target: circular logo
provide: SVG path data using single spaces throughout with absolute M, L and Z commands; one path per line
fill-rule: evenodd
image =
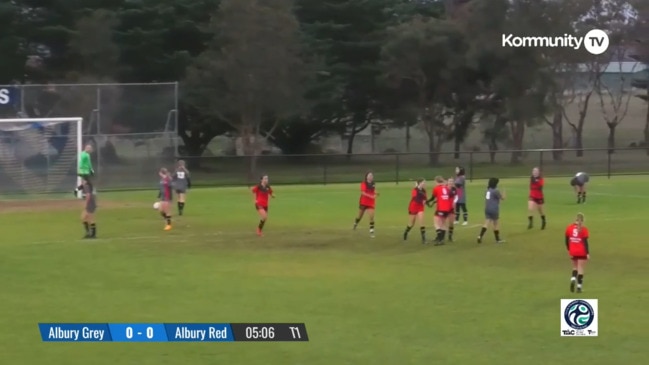
M 594 55 L 599 55 L 603 53 L 608 49 L 609 45 L 609 39 L 608 35 L 604 30 L 594 29 L 589 31 L 583 39 L 585 50 Z
M 593 309 L 591 305 L 586 301 L 582 300 L 574 300 L 567 305 L 564 311 L 564 319 L 567 324 L 572 328 L 577 330 L 584 329 L 590 326 L 595 318 L 595 314 Z

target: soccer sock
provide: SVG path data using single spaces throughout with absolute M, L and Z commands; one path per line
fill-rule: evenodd
M 265 224 L 265 220 L 260 220 L 259 225 L 258 223 L 258 228 L 259 230 L 263 230 Z
M 374 221 L 371 221 L 369 224 L 369 228 L 370 232 L 374 232 L 375 225 Z
M 160 212 L 160 213 L 164 220 L 165 218 L 166 220 L 166 213 L 162 212 Z
M 425 240 L 426 238 L 426 228 L 424 227 L 420 227 L 420 234 L 422 239 Z
M 436 240 L 439 241 L 442 239 L 442 234 L 443 230 L 439 229 L 436 229 Z
M 89 234 L 90 233 L 89 224 L 88 222 L 83 222 L 84 227 L 86 232 L 86 234 Z
M 530 226 L 531 225 L 533 224 L 533 216 L 528 216 L 528 220 Z
M 96 223 L 92 223 L 91 225 L 90 223 L 90 234 L 92 237 L 96 236 Z
M 178 210 L 181 215 L 184 209 L 185 203 L 183 202 L 179 202 L 177 204 L 178 206 Z
M 465 211 L 463 214 L 463 218 L 464 222 L 467 222 L 468 220 L 468 212 Z
M 582 203 L 586 202 L 586 192 L 582 192 Z
M 411 231 L 412 227 L 413 226 L 407 226 L 404 233 L 404 236 L 408 236 L 406 235 Z
M 499 230 L 494 230 L 494 234 L 496 241 L 500 241 L 500 234 Z
M 571 281 L 575 281 L 577 279 L 578 271 L 576 270 L 572 270 L 571 279 Z
M 581 203 L 582 201 L 582 194 L 583 193 L 579 192 L 577 194 L 577 203 Z
M 167 225 L 171 225 L 172 221 L 171 219 L 171 215 L 166 215 L 165 213 L 165 217 Z
M 480 232 L 479 237 L 482 238 L 486 232 L 487 230 L 487 228 L 486 227 L 482 227 Z
M 583 274 L 579 274 L 578 276 L 577 274 L 577 279 L 578 287 L 581 287 L 583 283 L 583 276 L 584 276 Z
M 450 225 L 448 233 L 449 235 L 449 239 L 452 239 L 453 238 L 454 228 L 455 227 L 451 226 Z

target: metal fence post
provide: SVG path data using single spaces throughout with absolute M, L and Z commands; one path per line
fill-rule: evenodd
M 607 156 L 607 178 L 610 179 L 611 177 L 611 171 L 612 159 L 612 155 L 611 150 L 609 150 Z
M 472 182 L 473 180 L 473 152 L 469 152 L 469 181 Z
M 398 154 L 394 155 L 396 156 L 395 177 L 395 181 L 397 186 L 399 184 L 400 174 L 400 155 Z

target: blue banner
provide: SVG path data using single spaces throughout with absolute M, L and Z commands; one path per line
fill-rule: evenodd
M 308 341 L 308 337 L 304 323 L 252 323 L 248 324 L 242 323 L 124 323 L 120 324 L 104 323 L 39 323 L 39 328 L 42 341 L 47 342 L 223 342 L 246 341 L 294 341 L 301 342 Z
M 17 87 L 0 86 L 0 106 L 19 106 L 20 102 L 20 91 Z

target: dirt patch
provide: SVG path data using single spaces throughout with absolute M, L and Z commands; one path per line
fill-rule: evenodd
M 81 210 L 83 207 L 83 202 L 79 200 L 26 200 L 22 201 L 10 200 L 5 201 L 0 201 L 0 214 L 4 213 L 27 212 L 62 211 L 60 210 Z M 109 201 L 101 201 L 99 204 L 99 209 L 114 209 L 138 207 L 143 207 L 147 205 L 141 203 L 133 203 Z

